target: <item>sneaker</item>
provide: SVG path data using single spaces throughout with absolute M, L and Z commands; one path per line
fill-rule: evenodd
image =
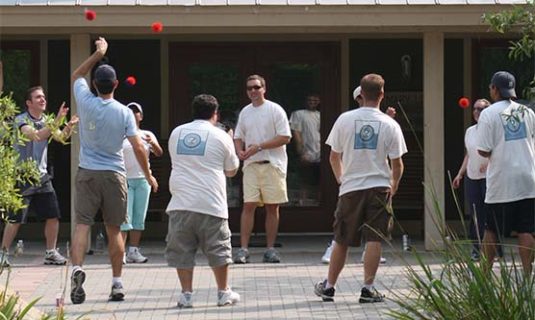
M 249 253 L 247 249 L 241 248 L 240 248 L 237 253 L 234 259 L 234 263 L 239 264 L 244 264 L 249 263 Z
M 386 257 L 385 259 L 382 255 L 380 258 L 380 264 L 385 264 L 387 262 Z M 364 262 L 365 251 L 363 251 L 361 258 L 361 263 L 365 263 Z
M 11 265 L 8 258 L 9 258 L 9 254 L 6 252 L 0 252 L 0 263 L 2 268 L 6 268 L 11 266 Z
M 325 289 L 327 282 L 326 278 L 324 281 L 321 281 L 315 284 L 314 288 L 314 292 L 317 296 L 321 297 L 324 302 L 332 302 L 334 301 L 335 289 L 334 287 L 328 288 L 330 289 Z
M 123 301 L 125 296 L 124 289 L 121 283 L 117 283 L 112 285 L 111 292 L 109 296 L 109 301 Z
M 59 253 L 57 249 L 45 253 L 44 262 L 45 265 L 64 265 L 67 263 L 67 259 Z
M 179 298 L 177 305 L 180 308 L 191 308 L 193 307 L 192 300 L 192 292 L 182 292 Z
M 122 264 L 125 265 L 127 264 L 126 257 L 126 253 L 124 253 L 123 256 Z
M 333 242 L 331 241 L 328 246 L 324 254 L 321 259 L 321 262 L 325 264 L 329 264 L 333 248 Z
M 368 303 L 383 302 L 385 297 L 384 295 L 379 293 L 375 288 L 372 288 L 372 290 L 368 290 L 367 288 L 363 287 L 361 291 L 361 297 L 360 295 L 359 303 Z
M 129 263 L 146 263 L 148 260 L 148 258 L 142 255 L 137 247 L 132 250 L 132 248 L 126 255 L 126 262 Z
M 85 280 L 86 276 L 85 272 L 81 269 L 74 270 L 71 276 L 71 292 L 70 297 L 73 304 L 80 304 L 84 302 L 86 297 L 85 291 L 84 290 L 82 286 Z
M 229 288 L 225 291 L 218 291 L 218 300 L 217 305 L 220 306 L 232 305 L 240 301 L 240 295 Z
M 269 249 L 264 253 L 263 260 L 264 263 L 280 263 L 280 257 L 278 252 L 273 248 L 272 248 L 270 249 Z

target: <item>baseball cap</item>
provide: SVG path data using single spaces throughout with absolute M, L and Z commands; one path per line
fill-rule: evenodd
M 516 82 L 515 78 L 511 73 L 504 71 L 497 71 L 492 77 L 491 81 L 491 85 L 495 86 L 499 90 L 501 98 L 516 98 L 515 87 Z
M 361 86 L 358 86 L 358 88 L 357 86 L 353 92 L 353 98 L 355 101 L 360 94 L 361 96 Z
M 140 104 L 139 104 L 135 102 L 132 102 L 130 103 L 126 106 L 134 112 L 134 113 L 138 112 L 142 114 L 143 116 L 143 110 Z
M 117 79 L 116 74 L 116 73 L 113 67 L 107 64 L 103 64 L 98 67 L 97 68 L 94 73 L 94 78 L 96 82 L 101 83 L 112 82 L 116 80 Z

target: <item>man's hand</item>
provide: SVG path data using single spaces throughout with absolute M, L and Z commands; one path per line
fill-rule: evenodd
M 70 120 L 67 124 L 68 127 L 72 129 L 79 121 L 79 117 L 77 115 L 73 115 Z
M 95 41 L 96 51 L 96 52 L 100 53 L 103 57 L 106 53 L 108 48 L 108 44 L 105 39 L 106 38 L 100 37 Z
M 56 121 L 61 121 L 61 119 L 67 115 L 69 110 L 68 106 L 67 108 L 65 102 L 62 102 L 62 103 L 59 109 L 56 117 Z
M 386 114 L 392 118 L 395 118 L 396 114 L 396 109 L 393 107 L 388 107 L 386 111 Z

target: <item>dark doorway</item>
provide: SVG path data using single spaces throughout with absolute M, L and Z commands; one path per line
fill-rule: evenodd
M 306 95 L 310 93 L 318 93 L 321 98 L 321 140 L 323 144 L 333 123 L 341 111 L 340 101 L 339 44 L 334 42 L 304 42 L 294 43 L 170 43 L 170 108 L 169 123 L 171 128 L 191 120 L 190 101 L 196 94 L 208 93 L 218 97 L 224 119 L 229 126 L 235 125 L 240 110 L 249 103 L 245 89 L 245 79 L 252 74 L 259 74 L 266 78 L 267 86 L 267 98 L 281 105 L 286 111 L 289 118 L 293 111 L 304 108 Z M 287 149 L 289 161 L 287 181 L 290 201 L 281 210 L 280 232 L 323 232 L 332 230 L 331 225 L 337 193 L 337 189 L 328 164 L 328 150 L 322 146 L 321 169 L 319 180 L 309 193 L 304 195 L 302 190 L 306 188 L 302 179 L 299 160 L 292 142 Z M 230 222 L 232 230 L 238 230 L 242 200 L 241 189 L 241 177 L 237 176 L 228 182 L 228 196 L 230 211 Z M 255 231 L 262 233 L 264 221 L 262 215 L 256 218 Z

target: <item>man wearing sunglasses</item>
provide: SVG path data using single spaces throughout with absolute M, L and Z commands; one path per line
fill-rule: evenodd
M 287 162 L 286 145 L 290 142 L 291 136 L 290 127 L 286 113 L 280 105 L 265 99 L 266 87 L 264 78 L 258 75 L 250 75 L 246 81 L 247 94 L 251 102 L 240 113 L 234 137 L 236 151 L 240 160 L 244 161 L 243 169 L 243 186 L 244 202 L 240 226 L 241 246 L 233 262 L 243 264 L 249 262 L 248 245 L 254 222 L 254 216 L 257 206 L 265 205 L 266 216 L 265 227 L 266 231 L 267 249 L 263 257 L 263 262 L 270 263 L 276 263 L 280 262 L 279 254 L 274 248 L 279 222 L 279 205 L 288 201 L 286 182 Z

